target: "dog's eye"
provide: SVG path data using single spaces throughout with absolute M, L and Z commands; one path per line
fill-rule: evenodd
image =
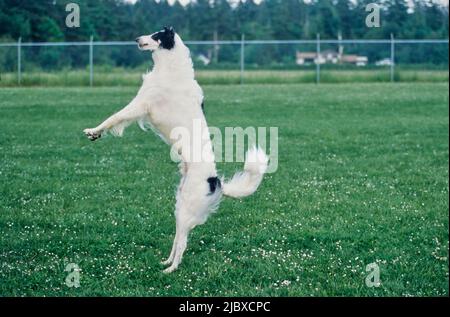
M 163 33 L 162 32 L 158 32 L 154 34 L 150 37 L 154 40 L 157 41 L 161 39 L 163 35 Z

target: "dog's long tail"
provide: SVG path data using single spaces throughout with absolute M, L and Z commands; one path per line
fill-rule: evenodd
M 247 152 L 243 172 L 239 172 L 234 175 L 230 181 L 223 183 L 223 194 L 230 197 L 239 198 L 248 196 L 254 193 L 259 186 L 267 169 L 268 163 L 268 157 L 262 149 L 254 147 Z

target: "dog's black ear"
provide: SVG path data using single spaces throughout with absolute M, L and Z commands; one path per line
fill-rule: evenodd
M 165 32 L 170 34 L 174 34 L 175 32 L 173 27 L 171 26 L 165 26 L 164 29 Z
M 173 48 L 175 44 L 175 33 L 173 27 L 169 27 L 165 26 L 163 30 L 155 34 L 153 39 L 156 41 L 160 41 L 160 47 L 164 48 L 169 50 Z

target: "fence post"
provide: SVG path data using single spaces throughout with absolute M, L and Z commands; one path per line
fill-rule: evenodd
M 240 83 L 241 85 L 244 83 L 244 79 L 245 61 L 245 34 L 242 34 L 241 37 L 241 43 L 240 62 Z
M 391 59 L 390 76 L 390 81 L 393 82 L 395 81 L 395 41 L 393 33 L 391 33 Z
M 22 69 L 21 60 L 21 46 L 22 38 L 20 37 L 18 38 L 17 47 L 17 52 L 18 66 L 17 64 L 18 70 L 18 84 L 20 87 L 21 83 L 22 72 L 21 67 Z
M 320 55 L 321 51 L 320 42 L 320 35 L 318 32 L 317 37 L 317 44 L 316 61 L 316 83 L 319 84 L 320 82 Z
M 94 86 L 93 85 L 93 37 L 92 34 L 90 38 L 89 51 L 89 62 L 90 80 L 90 87 Z

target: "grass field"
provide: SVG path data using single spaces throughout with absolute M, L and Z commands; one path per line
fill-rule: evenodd
M 89 86 L 89 70 L 47 72 L 31 71 L 23 73 L 21 84 L 26 87 L 39 86 L 53 87 L 58 86 Z M 296 69 L 298 70 L 245 70 L 243 81 L 247 84 L 283 84 L 306 83 L 315 83 L 316 79 L 315 70 Z M 390 68 L 360 69 L 345 70 L 327 69 L 321 70 L 321 83 L 361 83 L 390 82 Z M 122 86 L 138 86 L 142 79 L 142 74 L 146 72 L 145 68 L 132 70 L 128 69 L 115 68 L 107 70 L 94 68 L 94 85 L 99 87 Z M 397 82 L 449 82 L 449 69 L 440 69 L 426 70 L 426 65 L 423 69 L 402 69 L 398 67 L 394 77 Z M 239 84 L 241 80 L 241 74 L 239 70 L 198 70 L 195 75 L 201 85 L 208 85 Z M 18 82 L 16 73 L 1 73 L 0 78 L 0 87 L 12 87 L 17 86 Z
M 178 178 L 176 165 L 169 160 L 169 148 L 150 132 L 144 133 L 135 126 L 130 127 L 122 138 L 107 137 L 91 144 L 82 134 L 82 129 L 93 126 L 132 98 L 138 88 L 0 88 L 1 163 L 0 168 L 0 296 L 158 296 L 162 295 L 209 296 L 448 296 L 449 268 L 448 175 L 449 135 L 448 83 L 408 84 L 286 85 L 205 86 L 207 119 L 213 126 L 279 126 L 279 170 L 266 177 L 256 194 L 243 200 L 224 199 L 217 214 L 192 232 L 184 259 L 178 271 L 166 276 L 159 262 L 169 254 L 174 232 L 174 193 Z M 80 288 L 70 288 L 65 285 L 67 263 L 77 263 L 82 270 Z M 376 262 L 380 269 L 381 286 L 370 288 L 365 285 L 366 266 Z M 238 163 L 220 163 L 218 167 L 227 177 L 243 166 Z

